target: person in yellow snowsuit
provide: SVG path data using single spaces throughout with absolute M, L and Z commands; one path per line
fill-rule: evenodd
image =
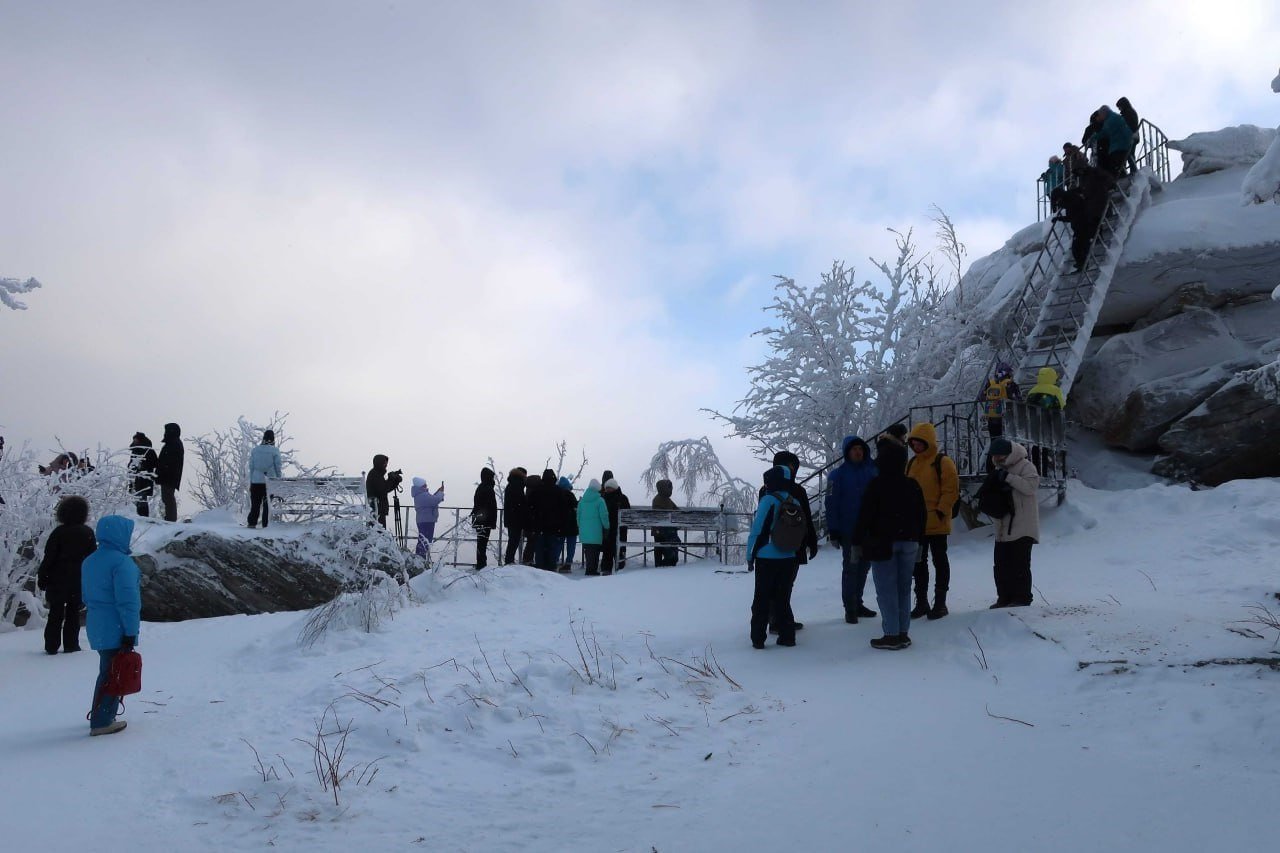
M 1020 388 L 1013 378 L 1012 368 L 1002 363 L 997 366 L 991 379 L 987 382 L 979 396 L 982 412 L 986 421 L 989 435 L 994 438 L 1003 435 L 1003 426 L 1004 404 L 1006 400 L 1021 400 Z
M 1065 395 L 1058 383 L 1058 375 L 1055 369 L 1051 367 L 1043 367 L 1037 373 L 1037 384 L 1028 392 L 1026 400 L 1029 405 L 1058 410 L 1065 408 Z
M 916 425 L 909 434 L 908 443 L 914 455 L 907 467 L 907 475 L 916 481 L 923 493 L 926 509 L 925 538 L 921 546 L 913 574 L 916 602 L 911 618 L 939 619 L 947 615 L 946 597 L 949 588 L 950 568 L 947 550 L 948 536 L 952 528 L 953 509 L 959 498 L 959 480 L 956 465 L 951 458 L 939 452 L 937 437 L 933 424 L 926 422 Z M 931 552 L 935 568 L 934 606 L 930 607 L 928 601 L 928 557 Z
M 1057 454 L 1052 453 L 1046 445 L 1051 443 L 1061 446 L 1064 440 L 1064 431 L 1062 411 L 1065 406 L 1065 395 L 1058 383 L 1058 374 L 1053 367 L 1043 367 L 1037 373 L 1037 383 L 1027 394 L 1026 401 L 1031 408 L 1045 411 L 1031 412 L 1031 459 L 1042 475 L 1054 476 L 1056 466 L 1058 473 L 1065 474 L 1065 449 Z

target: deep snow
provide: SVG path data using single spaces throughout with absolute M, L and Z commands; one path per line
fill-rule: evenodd
M 1209 659 L 1280 658 L 1274 633 L 1243 622 L 1279 588 L 1280 480 L 1240 481 L 1207 491 L 1143 483 L 1135 476 L 1109 483 L 1136 487 L 1104 493 L 1073 482 L 1066 505 L 1044 510 L 1045 537 L 1034 558 L 1038 602 L 1029 609 L 993 612 L 989 530 L 954 536 L 951 617 L 912 626 L 912 649 L 878 653 L 867 646 L 880 624 L 844 625 L 840 604 L 838 555 L 829 547 L 801 573 L 794 601 L 805 628 L 795 649 L 751 650 L 746 634 L 751 575 L 718 573 L 714 564 L 630 570 L 612 578 L 567 579 L 523 568 L 417 578 L 420 599 L 374 633 L 335 631 L 308 651 L 295 644 L 304 613 L 144 625 L 145 692 L 129 702 L 121 735 L 90 740 L 83 719 L 97 660 L 89 653 L 46 657 L 37 630 L 1 635 L 0 820 L 9 850 L 346 849 L 667 851 L 872 849 L 1021 851 L 1262 849 L 1273 839 L 1271 804 L 1280 774 L 1279 671 L 1260 665 L 1196 665 Z M 345 784 L 337 808 L 313 777 L 304 740 L 314 735 L 313 722 L 333 700 L 341 721 L 352 720 L 348 764 L 382 757 L 371 785 Z M 604 684 L 585 682 L 573 631 L 599 644 Z M 248 743 L 258 750 L 272 778 L 264 783 Z M 711 657 L 710 677 L 691 671 Z

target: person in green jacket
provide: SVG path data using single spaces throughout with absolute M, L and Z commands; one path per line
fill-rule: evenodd
M 587 576 L 598 576 L 601 555 L 606 532 L 609 527 L 609 517 L 607 508 L 600 491 L 600 481 L 592 479 L 577 506 L 578 534 L 579 542 L 582 547 Z

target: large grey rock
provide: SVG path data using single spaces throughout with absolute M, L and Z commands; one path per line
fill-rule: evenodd
M 231 535 L 212 529 L 188 529 L 154 549 L 134 555 L 141 569 L 142 619 L 149 621 L 175 621 L 204 617 L 310 609 L 331 600 L 359 576 L 359 571 L 378 570 L 398 575 L 413 563 L 408 555 L 374 547 L 367 552 L 375 555 L 358 570 L 340 556 L 342 545 L 360 547 L 351 539 L 372 534 L 358 530 L 333 530 L 318 524 L 314 530 L 298 534 L 295 530 L 277 538 L 266 535 L 248 537 Z
M 1157 462 L 1153 469 L 1156 474 L 1214 485 L 1240 478 L 1280 476 L 1280 361 L 1260 368 L 1240 373 L 1177 423 L 1159 439 L 1160 449 L 1169 455 Z

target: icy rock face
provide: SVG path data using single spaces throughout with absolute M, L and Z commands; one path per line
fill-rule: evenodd
M 1278 135 L 1269 148 L 1266 154 L 1248 172 L 1243 182 L 1241 190 L 1243 204 L 1259 204 L 1270 201 L 1280 203 L 1280 135 Z
M 1233 479 L 1280 476 L 1280 372 L 1280 368 L 1274 363 L 1262 368 L 1241 373 L 1221 388 L 1159 439 L 1159 447 L 1169 455 L 1157 461 L 1153 471 L 1163 476 L 1194 479 L 1209 485 L 1218 485 Z
M 155 552 L 134 555 L 141 569 L 142 619 L 149 621 L 172 621 L 237 614 L 250 614 L 308 609 L 332 600 L 352 578 L 350 573 L 323 544 L 319 535 L 285 539 L 261 537 L 239 538 L 223 535 L 213 530 L 203 530 L 168 541 Z M 376 567 L 394 574 L 400 567 L 387 563 Z
M 1276 129 L 1247 125 L 1241 125 L 1217 131 L 1194 133 L 1184 139 L 1168 141 L 1169 147 L 1182 153 L 1183 167 L 1183 176 L 1190 177 L 1209 173 L 1234 166 L 1251 165 L 1259 161 L 1266 153 L 1276 136 Z

